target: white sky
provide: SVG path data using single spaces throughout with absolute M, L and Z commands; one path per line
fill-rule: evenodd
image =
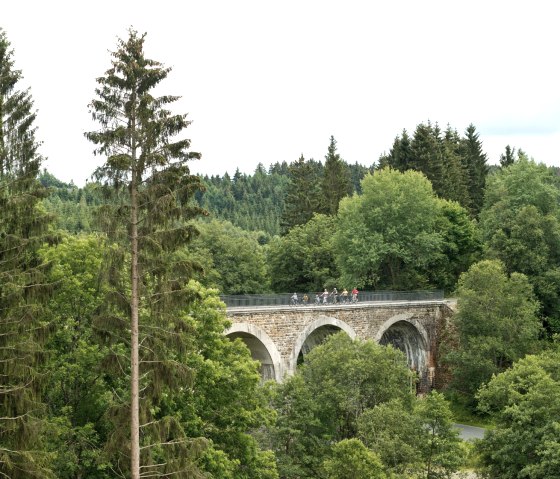
M 557 49 L 560 44 L 559 9 L 553 1 L 448 0 L 344 1 L 151 0 L 73 1 L 49 0 L 1 1 L 0 22 L 15 52 L 16 67 L 24 72 L 24 86 L 30 86 L 38 113 L 38 139 L 42 141 L 47 169 L 60 179 L 82 185 L 103 159 L 92 155 L 93 147 L 82 134 L 97 127 L 90 120 L 87 105 L 94 97 L 95 80 L 109 68 L 117 37 L 126 38 L 128 26 L 147 33 L 146 55 L 173 68 L 160 93 L 182 95 L 174 110 L 178 113 L 188 112 L 193 124 L 185 131 L 194 151 L 202 152 L 202 160 L 191 163 L 193 172 L 212 174 L 233 173 L 236 168 L 251 174 L 260 161 L 267 167 L 277 161 L 295 161 L 302 152 L 306 159 L 324 160 L 331 134 L 337 140 L 339 153 L 348 162 L 370 165 L 391 147 L 394 137 L 406 128 L 411 134 L 418 123 L 429 121 L 456 128 L 461 134 L 471 122 L 477 127 L 490 163 L 496 163 L 507 144 L 524 150 L 539 162 L 560 166 L 560 72 Z

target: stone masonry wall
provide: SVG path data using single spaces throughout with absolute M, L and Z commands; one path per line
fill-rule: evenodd
M 432 369 L 436 366 L 436 358 L 438 347 L 438 336 L 442 327 L 451 311 L 445 301 L 420 301 L 412 302 L 348 304 L 320 306 L 257 308 L 239 310 L 231 309 L 227 311 L 228 318 L 234 325 L 245 324 L 266 333 L 275 345 L 281 359 L 282 374 L 293 372 L 299 351 L 305 340 L 314 330 L 321 326 L 332 325 L 346 331 L 349 335 L 362 339 L 372 339 L 379 341 L 384 331 L 397 321 L 404 321 L 415 327 L 421 335 L 425 342 L 427 357 L 427 366 Z

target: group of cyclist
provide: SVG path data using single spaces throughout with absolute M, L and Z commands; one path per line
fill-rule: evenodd
M 358 300 L 358 296 L 359 292 L 357 288 L 353 287 L 350 295 L 346 288 L 340 293 L 338 291 L 335 287 L 330 293 L 325 287 L 323 293 L 315 293 L 314 305 L 345 303 L 356 303 Z M 301 298 L 301 302 L 297 293 L 293 293 L 290 299 L 290 305 L 307 305 L 311 304 L 309 296 L 305 293 Z

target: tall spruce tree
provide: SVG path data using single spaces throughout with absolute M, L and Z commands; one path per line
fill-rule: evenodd
M 171 69 L 145 57 L 144 50 L 145 35 L 130 29 L 127 41 L 119 38 L 116 51 L 112 53 L 112 67 L 97 81 L 96 98 L 90 103 L 90 112 L 102 128 L 84 135 L 97 146 L 95 153 L 108 157 L 95 175 L 113 200 L 99 211 L 101 222 L 110 239 L 117 247 L 109 261 L 108 278 L 112 289 L 97 326 L 106 332 L 107 341 L 113 343 L 114 359 L 130 378 L 128 400 L 114 416 L 117 424 L 112 444 L 121 450 L 117 453 L 124 457 L 130 452 L 130 478 L 139 479 L 141 470 L 159 477 L 198 477 L 192 459 L 194 442 L 186 438 L 181 422 L 170 410 L 164 399 L 168 393 L 188 384 L 190 371 L 179 359 L 185 346 L 181 333 L 188 329 L 180 314 L 189 300 L 186 284 L 192 271 L 192 263 L 177 259 L 176 251 L 196 233 L 187 221 L 203 212 L 200 208 L 192 206 L 193 195 L 202 187 L 199 178 L 190 174 L 187 161 L 201 156 L 189 150 L 190 140 L 176 138 L 190 123 L 184 114 L 174 115 L 166 108 L 179 98 L 175 96 L 153 96 L 153 91 L 167 76 Z M 130 362 L 122 365 L 123 353 L 128 347 L 130 351 Z M 125 423 L 129 425 L 131 438 L 121 437 Z M 131 416 L 122 418 L 124 410 Z
M 444 190 L 444 164 L 441 143 L 440 131 L 438 127 L 434 127 L 429 121 L 428 124 L 419 124 L 416 128 L 413 139 L 411 143 L 412 155 L 413 158 L 410 164 L 411 169 L 424 173 L 431 182 L 436 193 L 440 196 L 445 197 L 443 194 Z
M 347 166 L 338 153 L 336 147 L 336 140 L 331 136 L 327 154 L 325 157 L 325 163 L 323 177 L 321 184 L 321 190 L 322 196 L 321 203 L 321 212 L 330 215 L 336 215 L 338 208 L 341 199 L 351 194 L 352 189 L 349 172 Z
M 319 185 L 319 177 L 322 169 L 320 164 L 312 160 L 306 162 L 302 154 L 298 160 L 289 166 L 289 177 L 290 181 L 288 184 L 284 204 L 284 209 L 281 219 L 281 227 L 284 234 L 288 232 L 291 228 L 297 225 L 302 225 L 308 222 L 319 209 L 320 194 Z
M 39 144 L 35 138 L 36 128 L 34 124 L 36 116 L 29 90 L 18 90 L 18 83 L 22 77 L 21 71 L 14 69 L 13 51 L 5 34 L 0 28 L 0 476 L 14 478 L 50 478 L 37 442 L 41 407 L 39 378 L 37 367 L 43 355 L 42 345 L 47 326 L 42 320 L 42 309 L 50 289 L 44 280 L 45 267 L 41 262 L 37 253 L 38 247 L 47 239 L 46 232 L 49 219 L 38 206 L 47 193 L 38 181 L 41 159 L 38 150 Z
M 466 129 L 465 136 L 462 140 L 461 154 L 466 170 L 468 187 L 470 202 L 468 206 L 473 216 L 477 217 L 482 208 L 484 197 L 484 191 L 489 168 L 487 162 L 487 157 L 482 148 L 482 143 L 474 125 L 470 124 Z

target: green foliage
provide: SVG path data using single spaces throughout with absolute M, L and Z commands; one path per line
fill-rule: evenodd
M 411 372 L 407 368 L 403 354 L 395 349 L 378 345 L 370 341 L 352 341 L 344 332 L 328 338 L 323 345 L 316 347 L 305 357 L 305 361 L 296 374 L 277 387 L 277 395 L 274 402 L 278 415 L 278 421 L 271 434 L 280 472 L 282 477 L 316 477 L 325 459 L 331 456 L 331 449 L 334 443 L 356 437 L 359 417 L 367 410 L 385 402 L 395 399 L 410 401 Z
M 378 457 L 366 448 L 360 440 L 355 438 L 351 439 L 345 439 L 337 443 L 332 447 L 330 457 L 326 459 L 323 466 L 326 479 L 384 479 L 387 477 L 384 473 Z
M 415 411 L 424 427 L 421 429 L 422 439 L 420 447 L 422 461 L 426 479 L 450 478 L 452 473 L 458 470 L 463 461 L 458 431 L 453 428 L 453 418 L 449 407 L 442 394 L 434 391 L 424 399 L 417 402 Z
M 48 268 L 41 260 L 37 252 L 42 243 L 53 240 L 46 234 L 50 219 L 40 204 L 47 192 L 37 180 L 42 159 L 38 153 L 39 142 L 35 138 L 35 114 L 29 90 L 18 90 L 22 72 L 14 69 L 13 51 L 4 31 L 0 29 L 0 404 L 0 476 L 16 479 L 43 478 L 52 477 L 48 468 L 49 458 L 43 452 L 39 441 L 43 408 L 39 393 L 41 377 L 37 369 L 44 360 L 43 346 L 49 327 L 42 311 L 53 286 L 44 278 Z
M 359 436 L 366 446 L 377 454 L 386 469 L 398 475 L 411 475 L 417 473 L 421 468 L 421 453 L 420 448 L 423 424 L 418 416 L 414 414 L 411 404 L 393 400 L 365 411 L 358 421 L 358 430 Z
M 422 123 L 417 126 L 411 142 L 412 156 L 412 166 L 414 170 L 422 172 L 431 181 L 435 193 L 441 196 L 445 192 L 446 186 L 445 181 L 446 177 L 445 173 L 444 154 L 442 148 L 441 131 L 438 125 L 433 126 L 429 121 L 427 124 Z
M 72 233 L 88 233 L 94 231 L 94 210 L 106 201 L 100 192 L 96 183 L 88 183 L 84 188 L 79 188 L 72 183 L 68 184 L 62 182 L 49 173 L 44 169 L 39 179 L 44 186 L 49 188 L 50 195 L 42 201 L 46 210 L 54 216 L 54 221 L 57 228 Z
M 192 387 L 183 389 L 166 405 L 175 409 L 180 416 L 188 437 L 206 437 L 210 442 L 209 448 L 223 451 L 222 462 L 227 462 L 234 472 L 235 479 L 277 479 L 277 474 L 274 459 L 270 452 L 261 450 L 251 432 L 269 424 L 275 417 L 267 405 L 267 390 L 260 387 L 260 376 L 257 362 L 253 361 L 248 350 L 241 340 L 231 341 L 222 333 L 229 325 L 226 320 L 224 306 L 220 301 L 216 291 L 205 289 L 192 280 L 187 287 L 194 300 L 187 306 L 182 318 L 187 326 L 188 334 L 185 338 L 186 352 L 185 363 L 194 373 Z M 205 457 L 214 453 L 205 452 Z
M 268 260 L 272 289 L 278 292 L 290 292 L 294 291 L 307 292 L 317 292 L 335 285 L 338 275 L 332 238 L 335 231 L 335 219 L 329 216 L 321 215 L 316 215 L 304 225 L 293 227 L 286 236 L 274 238 L 268 249 Z
M 437 124 L 434 126 L 430 122 L 417 125 L 412 139 L 404 129 L 401 136 L 397 136 L 389 153 L 381 156 L 378 168 L 382 169 L 388 166 L 403 172 L 411 169 L 424 173 L 431 183 L 436 194 L 441 198 L 456 201 L 469 211 L 472 216 L 477 216 L 482 206 L 485 182 L 488 173 L 487 158 L 482 150 L 482 146 L 475 128 L 472 124 L 467 127 L 464 137 L 460 137 L 456 130 L 449 126 L 443 134 Z
M 479 391 L 480 408 L 484 411 L 494 413 L 497 423 L 496 428 L 487 432 L 484 439 L 478 445 L 484 470 L 490 477 L 497 479 L 552 479 L 560 477 L 560 376 L 558 366 L 560 359 L 560 354 L 557 344 L 555 349 L 536 356 L 528 356 L 514 364 L 512 368 L 492 378 L 490 382 Z
M 494 375 L 503 371 L 534 348 L 540 331 L 540 323 L 537 315 L 538 303 L 534 298 L 532 288 L 525 275 L 514 273 L 508 276 L 500 262 L 486 260 L 475 264 L 460 277 L 457 293 L 458 299 L 458 310 L 451 319 L 457 332 L 458 345 L 448 352 L 446 360 L 451 364 L 453 377 L 451 385 L 452 389 L 472 400 L 477 389 Z
M 104 447 L 112 427 L 108 417 L 108 411 L 115 401 L 111 388 L 121 389 L 126 386 L 108 377 L 103 367 L 103 362 L 108 353 L 107 347 L 100 342 L 93 329 L 93 319 L 103 300 L 103 291 L 106 286 L 100 280 L 100 271 L 105 257 L 110 251 L 104 240 L 95 236 L 67 236 L 56 246 L 43 248 L 40 255 L 52 265 L 49 280 L 58 286 L 48 305 L 47 311 L 53 327 L 53 332 L 46 346 L 50 353 L 48 362 L 44 366 L 44 373 L 47 379 L 43 393 L 47 404 L 50 427 L 47 433 L 45 442 L 53 458 L 51 466 L 57 478 L 89 477 L 102 479 L 112 477 L 115 465 L 108 462 L 104 454 Z
M 510 145 L 506 145 L 504 153 L 500 155 L 499 161 L 502 168 L 507 168 L 515 163 L 520 160 L 527 160 L 528 158 L 524 151 L 520 149 L 516 152 L 516 148 L 512 148 Z
M 289 181 L 286 171 L 279 166 L 275 168 L 271 167 L 271 171 L 267 173 L 260 164 L 253 175 L 241 174 L 238 170 L 233 179 L 226 173 L 223 177 L 215 176 L 202 178 L 206 192 L 195 195 L 199 205 L 208 210 L 210 215 L 218 219 L 229 221 L 236 226 L 249 231 L 263 231 L 270 235 L 280 234 L 280 220 L 284 207 L 284 199 Z
M 343 283 L 365 288 L 418 289 L 428 286 L 425 272 L 429 266 L 438 260 L 442 250 L 442 237 L 437 228 L 441 215 L 441 203 L 434 195 L 430 184 L 423 175 L 412 171 L 402 173 L 388 168 L 365 177 L 362 183 L 362 195 L 344 199 L 341 202 L 334 241 L 337 261 L 342 274 Z
M 481 214 L 481 225 L 487 257 L 501 260 L 509 273 L 514 271 L 526 274 L 534 287 L 537 298 L 542 302 L 542 313 L 545 326 L 550 334 L 557 332 L 560 322 L 560 309 L 557 297 L 560 286 L 558 267 L 560 260 L 560 191 L 557 180 L 552 171 L 547 166 L 522 158 L 509 166 L 502 169 L 489 178 L 484 208 Z
M 123 375 L 110 350 L 116 348 L 118 362 L 125 365 L 127 351 L 123 345 L 117 345 L 98 329 L 97 311 L 103 305 L 109 285 L 102 276 L 104 260 L 117 247 L 96 236 L 69 236 L 55 247 L 43 248 L 42 255 L 52 266 L 49 279 L 59 285 L 47 308 L 54 330 L 47 346 L 52 353 L 42 371 L 48 379 L 44 388 L 50 426 L 44 435 L 55 476 L 61 478 L 89 477 L 99 479 L 114 477 L 119 458 L 114 451 L 116 413 L 128 388 L 128 380 Z M 165 392 L 151 402 L 154 416 L 174 418 L 166 423 L 169 427 L 180 427 L 189 438 L 205 437 L 207 441 L 202 451 L 200 441 L 191 441 L 189 452 L 196 462 L 199 471 L 226 478 L 277 478 L 276 467 L 270 453 L 260 449 L 251 432 L 272 421 L 274 415 L 267 407 L 266 391 L 259 386 L 260 378 L 257 367 L 243 343 L 230 341 L 222 332 L 228 327 L 223 306 L 216 292 L 191 281 L 185 288 L 193 300 L 178 313 L 180 345 L 169 345 L 165 361 L 184 365 L 191 372 L 189 380 L 178 388 L 164 388 L 165 377 L 154 380 Z
M 470 199 L 468 206 L 474 217 L 478 216 L 483 206 L 486 179 L 489 171 L 486 154 L 482 151 L 482 144 L 476 131 L 474 125 L 470 124 L 465 131 L 465 137 L 462 141 L 460 153 L 462 157 L 462 163 L 466 169 L 468 190 Z
M 323 175 L 321 182 L 321 199 L 320 212 L 331 216 L 337 213 L 341 199 L 352 193 L 352 187 L 349 172 L 345 162 L 341 158 L 336 149 L 336 142 L 333 136 L 331 136 L 327 154 L 325 157 L 325 163 Z
M 209 222 L 197 222 L 199 233 L 198 237 L 193 240 L 188 249 L 190 259 L 202 265 L 204 273 L 199 280 L 207 286 L 217 288 L 224 294 L 240 294 L 263 293 L 269 290 L 266 260 L 263 246 L 258 243 L 262 234 L 243 230 L 226 221 L 213 220 Z
M 425 273 L 430 279 L 430 284 L 447 291 L 454 291 L 458 279 L 461 273 L 465 272 L 482 254 L 482 243 L 479 230 L 474 220 L 470 218 L 468 211 L 455 202 L 443 200 L 440 202 L 441 214 L 436 230 L 440 232 L 442 239 L 442 249 L 434 263 L 429 265 Z
M 383 169 L 387 167 L 403 172 L 412 168 L 413 162 L 413 154 L 411 148 L 411 139 L 406 130 L 403 130 L 401 136 L 397 136 L 388 155 L 382 155 L 379 160 L 378 167 L 379 169 Z
M 379 456 L 387 472 L 395 474 L 399 477 L 447 478 L 460 467 L 463 461 L 461 447 L 457 432 L 453 427 L 452 415 L 448 404 L 442 395 L 435 391 L 424 398 L 417 399 L 413 404 L 394 401 L 379 405 L 365 412 L 359 419 L 359 435 L 367 446 Z
M 437 136 L 439 143 L 439 147 L 442 153 L 444 169 L 442 184 L 438 193 L 440 197 L 460 203 L 465 208 L 469 208 L 471 201 L 468 188 L 469 186 L 468 172 L 466 162 L 462 155 L 463 151 L 463 141 L 460 137 L 457 131 L 448 126 L 441 139 Z
M 320 195 L 320 182 L 323 172 L 323 168 L 321 164 L 312 160 L 306 162 L 302 154 L 297 162 L 290 164 L 289 169 L 289 182 L 286 189 L 286 196 L 284 202 L 284 210 L 282 214 L 281 221 L 282 230 L 285 233 L 295 226 L 307 223 L 319 209 L 321 200 Z
M 205 441 L 188 438 L 176 413 L 166 407 L 167 398 L 174 395 L 192 381 L 192 370 L 182 361 L 189 326 L 180 314 L 192 298 L 192 292 L 186 287 L 193 271 L 193 264 L 176 255 L 196 232 L 188 221 L 204 212 L 193 204 L 195 191 L 202 189 L 199 179 L 190 174 L 187 161 L 201 156 L 189 151 L 190 140 L 178 137 L 190 123 L 184 114 L 174 114 L 167 108 L 179 98 L 171 95 L 153 97 L 153 91 L 167 76 L 170 69 L 144 55 L 145 36 L 131 30 L 126 40 L 119 39 L 116 51 L 112 53 L 112 64 L 103 77 L 97 78 L 96 98 L 89 104 L 93 119 L 99 122 L 100 130 L 86 133 L 86 137 L 97 146 L 95 153 L 108 156 L 95 175 L 110 201 L 100 208 L 98 221 L 114 248 L 105 267 L 108 290 L 96 320 L 96 328 L 104 332 L 109 352 L 107 361 L 113 368 L 112 372 L 130 380 L 130 388 L 119 391 L 121 400 L 109 413 L 114 426 L 107 446 L 113 453 L 113 460 L 122 464 L 124 457 L 130 456 L 130 474 L 133 479 L 139 479 L 142 467 L 149 467 L 152 474 L 174 474 L 179 478 L 197 474 L 196 462 Z
M 288 478 L 347 477 L 384 477 L 447 478 L 461 466 L 463 457 L 458 434 L 453 427 L 452 416 L 448 405 L 442 395 L 433 393 L 422 399 L 415 399 L 411 393 L 413 377 L 406 365 L 404 355 L 391 347 L 380 346 L 370 341 L 353 341 L 342 332 L 329 338 L 310 352 L 294 376 L 277 386 L 274 402 L 279 417 L 270 434 L 272 444 L 275 450 L 281 477 Z

